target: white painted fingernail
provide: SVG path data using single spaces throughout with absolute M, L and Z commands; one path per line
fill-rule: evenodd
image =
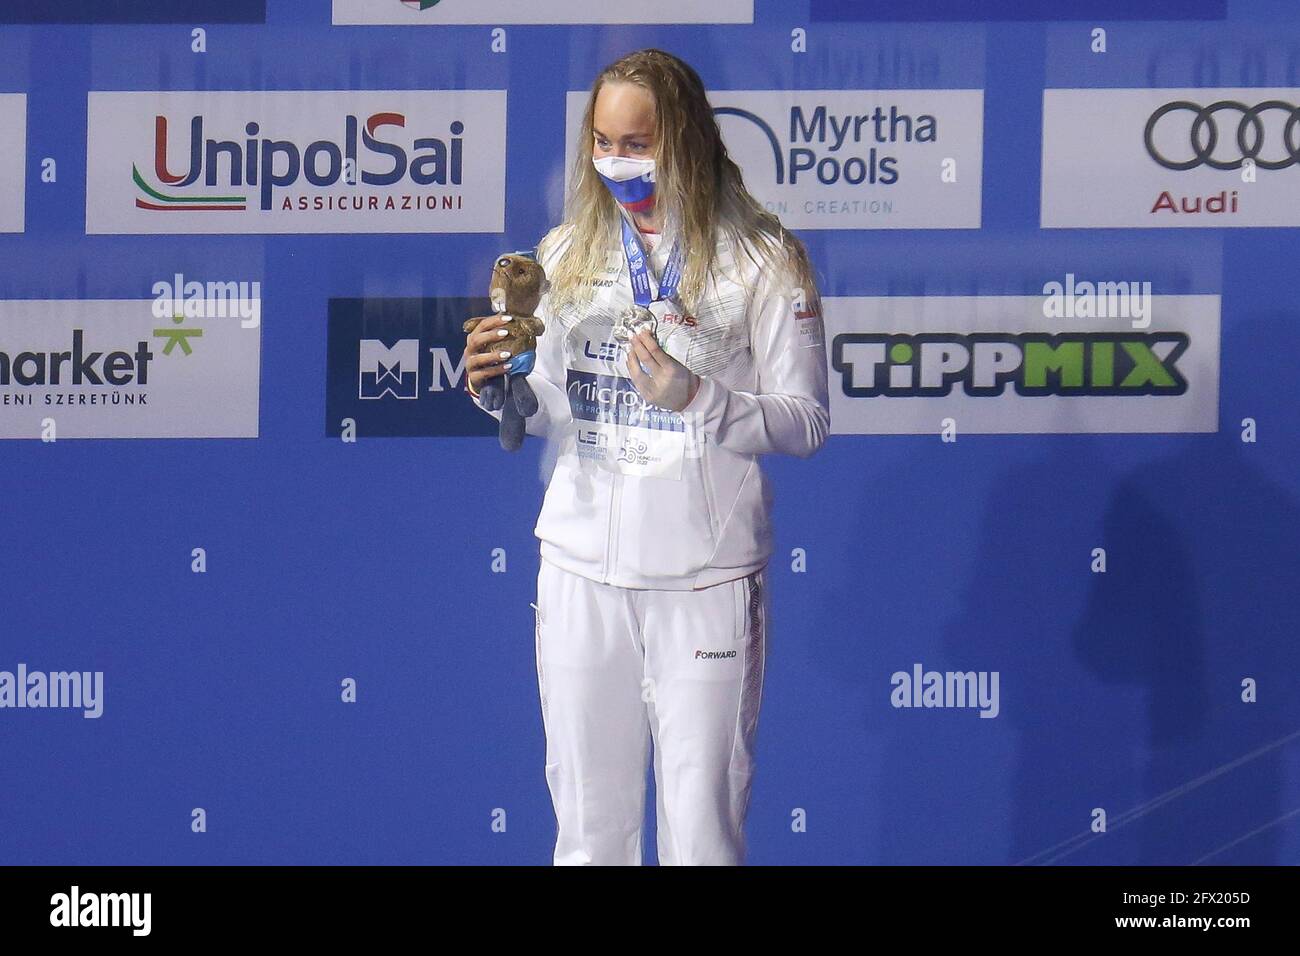
M 505 350 L 499 352 L 499 358 L 506 358 L 510 356 L 512 352 Z
M 498 329 L 498 336 L 505 336 L 509 334 L 509 330 L 505 328 Z

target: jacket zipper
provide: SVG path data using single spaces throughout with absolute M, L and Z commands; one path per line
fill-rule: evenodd
M 616 571 L 618 537 L 614 532 L 619 523 L 621 499 L 620 495 L 623 475 L 620 471 L 614 471 L 611 492 L 609 523 L 607 530 L 606 567 L 604 582 L 608 584 Z M 627 277 L 630 304 L 636 300 L 631 292 L 631 271 L 624 255 L 619 255 L 623 260 L 620 278 Z M 654 294 L 657 299 L 659 280 L 652 267 L 647 270 L 653 282 Z M 646 252 L 646 260 L 651 260 L 654 253 Z
M 716 551 L 721 528 L 715 528 L 717 511 L 711 487 L 709 463 L 706 458 L 707 453 L 701 444 L 699 457 L 700 479 L 708 515 L 710 534 Z
M 610 583 L 615 567 L 615 554 L 617 542 L 617 536 L 615 532 L 618 509 L 620 503 L 619 496 L 623 476 L 615 471 L 613 478 L 610 503 L 609 520 L 607 531 L 606 564 L 604 579 L 604 583 Z

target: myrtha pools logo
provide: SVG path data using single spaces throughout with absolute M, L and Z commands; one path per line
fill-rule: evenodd
M 849 90 L 723 91 L 709 95 L 728 153 L 743 170 L 745 182 L 757 200 L 791 228 L 828 229 L 893 228 L 979 228 L 981 212 L 983 94 L 980 90 Z M 569 162 L 579 147 L 574 138 L 590 93 L 572 90 L 566 97 Z

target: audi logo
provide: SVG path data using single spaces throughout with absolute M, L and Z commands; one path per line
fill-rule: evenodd
M 1273 170 L 1282 169 L 1300 163 L 1300 146 L 1293 140 L 1300 123 L 1300 108 L 1280 100 L 1268 100 L 1253 106 L 1238 101 L 1222 100 L 1205 106 L 1189 101 L 1175 101 L 1163 105 L 1152 114 L 1145 126 L 1144 142 L 1149 155 L 1159 164 L 1169 169 L 1182 171 L 1205 165 L 1219 170 L 1238 169 L 1246 159 L 1251 159 L 1258 168 Z M 1186 159 L 1169 159 L 1156 149 L 1153 138 L 1157 124 L 1168 115 L 1182 111 L 1193 113 L 1188 136 L 1193 157 Z M 1283 144 L 1289 155 L 1281 159 L 1258 159 L 1265 140 L 1265 132 L 1261 114 L 1274 110 L 1287 112 L 1288 116 L 1282 130 Z M 1225 111 L 1235 111 L 1241 114 L 1235 137 L 1239 157 L 1230 161 L 1212 158 L 1220 137 L 1217 114 Z

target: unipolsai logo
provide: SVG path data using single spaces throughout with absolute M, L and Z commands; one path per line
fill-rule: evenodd
M 133 162 L 132 179 L 140 193 L 135 200 L 138 208 L 154 211 L 245 211 L 252 195 L 261 210 L 271 210 L 278 199 L 280 210 L 294 209 L 295 199 L 283 194 L 304 182 L 319 189 L 338 185 L 388 187 L 461 185 L 464 123 L 457 119 L 440 138 L 406 130 L 407 118 L 402 112 L 384 110 L 363 118 L 350 114 L 342 115 L 338 136 L 301 142 L 279 137 L 252 118 L 230 139 L 230 131 L 205 129 L 205 115 L 195 113 L 180 127 L 189 131 L 182 143 L 186 163 L 174 171 L 169 165 L 168 139 L 176 127 L 166 114 L 155 116 L 152 149 L 152 183 Z M 369 161 L 383 156 L 387 170 L 372 166 Z
M 282 233 L 394 232 L 499 232 L 504 226 L 505 90 L 353 90 L 349 91 L 238 91 L 90 92 L 88 102 L 87 233 L 277 232 Z

